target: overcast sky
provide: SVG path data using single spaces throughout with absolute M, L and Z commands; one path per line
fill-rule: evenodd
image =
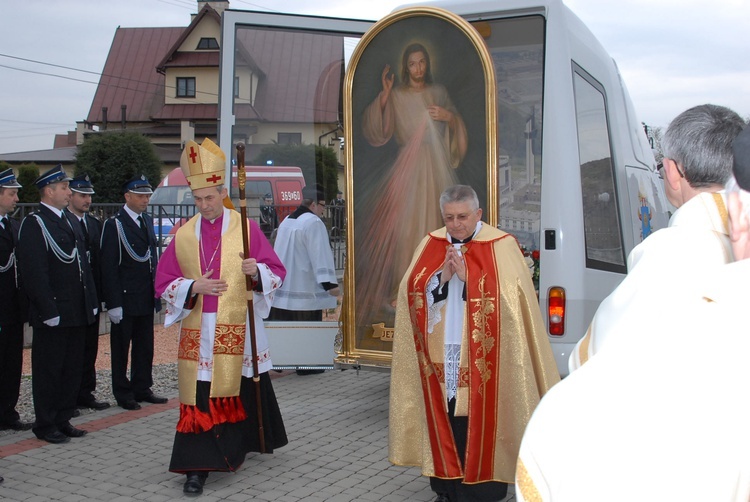
M 116 27 L 186 26 L 197 9 L 197 2 L 188 0 L 25 0 L 5 7 L 0 18 L 0 154 L 52 148 L 54 134 L 74 130 L 76 122 L 86 118 Z M 696 104 L 713 103 L 730 107 L 746 119 L 750 117 L 750 63 L 747 56 L 747 38 L 750 31 L 750 0 L 565 0 L 566 4 L 585 22 L 617 63 L 633 100 L 639 120 L 653 127 L 666 126 L 675 115 Z M 284 12 L 378 20 L 405 0 L 325 0 L 321 2 L 306 0 L 287 0 L 283 2 L 231 0 L 230 8 L 278 12 L 273 7 L 284 5 Z

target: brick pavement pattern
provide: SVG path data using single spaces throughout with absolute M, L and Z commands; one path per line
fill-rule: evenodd
M 236 473 L 211 473 L 201 496 L 193 499 L 203 502 L 256 500 L 285 502 L 430 501 L 435 498 L 427 480 L 417 469 L 392 466 L 387 459 L 389 373 L 332 370 L 318 375 L 299 376 L 288 372 L 273 381 L 287 429 L 289 444 L 272 455 L 250 454 L 242 468 Z M 178 414 L 177 394 L 174 390 L 167 405 L 144 404 L 141 410 L 128 412 L 118 407 L 85 415 L 73 420 L 73 424 L 89 431 L 87 436 L 62 445 L 52 445 L 36 439 L 27 431 L 0 436 L 0 474 L 6 479 L 0 486 L 0 500 L 32 502 L 43 501 L 118 501 L 143 500 L 156 502 L 188 499 L 182 492 L 184 477 L 167 471 Z M 507 502 L 515 499 L 510 486 Z

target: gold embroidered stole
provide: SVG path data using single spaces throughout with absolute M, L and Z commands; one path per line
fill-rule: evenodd
M 244 275 L 239 272 L 242 260 L 238 254 L 243 251 L 241 224 L 241 216 L 235 211 L 228 211 L 229 224 L 226 232 L 222 235 L 221 248 L 221 278 L 227 282 L 228 288 L 218 300 L 218 304 L 213 354 L 213 368 L 210 394 L 211 398 L 239 396 L 244 353 L 247 309 L 247 295 Z M 202 309 L 202 296 L 199 296 L 191 314 L 182 321 L 178 355 L 179 394 L 181 404 L 193 406 L 197 403 L 195 393 L 199 358 Z M 201 218 L 200 213 L 179 229 L 175 237 L 176 255 L 184 277 L 196 280 L 202 276 L 200 263 L 199 246 L 195 233 Z
M 492 478 L 499 397 L 500 297 L 498 272 L 494 255 L 493 241 L 472 241 L 466 244 L 464 255 L 466 265 L 467 311 L 465 317 L 467 338 L 461 345 L 468 348 L 468 354 L 462 354 L 461 360 L 468 362 L 468 431 L 464 470 L 461 465 L 448 418 L 445 399 L 439 375 L 443 361 L 433 360 L 431 354 L 444 353 L 442 348 L 431 350 L 430 344 L 444 344 L 444 336 L 430 336 L 427 330 L 428 320 L 426 295 L 431 293 L 426 290 L 430 277 L 442 267 L 447 240 L 430 238 L 416 262 L 408 281 L 408 302 L 421 377 L 427 428 L 432 452 L 435 476 L 442 478 L 463 478 L 468 482 Z

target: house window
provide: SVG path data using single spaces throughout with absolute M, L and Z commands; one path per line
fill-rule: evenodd
M 278 144 L 289 145 L 295 144 L 296 145 L 301 145 L 302 141 L 301 140 L 301 133 L 286 133 L 278 132 Z
M 196 49 L 199 50 L 219 50 L 219 44 L 215 38 L 201 38 Z
M 178 97 L 186 98 L 187 97 L 194 98 L 196 94 L 196 88 L 195 77 L 178 77 L 176 86 L 177 90 L 176 95 Z
M 239 98 L 240 94 L 240 80 L 239 76 L 235 76 L 234 81 L 234 91 L 233 89 L 234 98 Z

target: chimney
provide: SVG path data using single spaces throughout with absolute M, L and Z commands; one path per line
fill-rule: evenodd
M 223 11 L 229 8 L 229 0 L 197 0 L 197 8 L 199 13 L 205 5 L 210 5 L 220 16 L 223 12 Z
M 126 113 L 127 105 L 123 104 L 121 106 L 121 126 L 123 130 L 126 129 Z
M 106 107 L 102 107 L 102 130 L 106 130 L 107 128 L 107 121 L 108 123 L 107 116 L 108 108 Z

